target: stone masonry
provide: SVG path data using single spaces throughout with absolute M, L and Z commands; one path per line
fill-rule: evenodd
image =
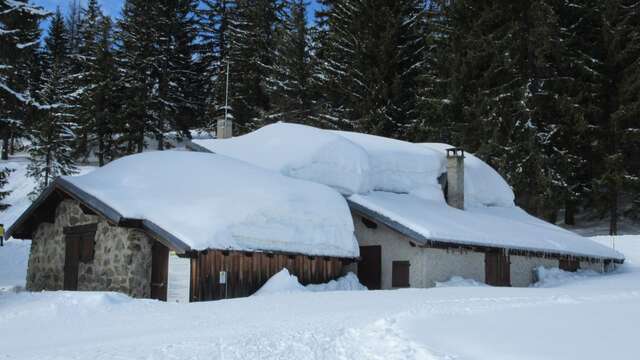
M 76 200 L 65 200 L 57 206 L 54 223 L 40 223 L 33 237 L 28 266 L 27 281 L 27 289 L 31 291 L 50 290 L 62 290 L 64 280 L 65 242 L 63 227 L 98 223 L 95 239 L 93 262 L 79 263 L 78 274 L 78 290 L 91 291 L 118 291 L 134 297 L 150 297 L 152 249 L 152 239 L 140 230 L 110 225 L 105 219 L 95 215 L 84 214 Z

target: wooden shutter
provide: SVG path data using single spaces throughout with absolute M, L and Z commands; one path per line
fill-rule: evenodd
M 392 287 L 409 287 L 410 265 L 410 261 L 393 261 L 392 266 Z
M 579 261 L 575 259 L 560 259 L 559 262 L 559 267 L 560 269 L 565 271 L 576 272 L 579 268 Z
M 97 223 L 83 225 L 70 227 L 65 227 L 63 230 L 67 243 L 72 242 L 77 249 L 77 257 L 79 262 L 87 263 L 93 261 L 94 257 L 95 237 L 97 227 Z

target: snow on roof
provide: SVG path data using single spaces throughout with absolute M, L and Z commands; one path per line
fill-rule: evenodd
M 337 131 L 328 131 L 304 125 L 284 123 L 276 123 L 242 136 L 228 139 L 194 140 L 193 143 L 210 151 L 245 161 L 295 178 L 313 181 L 334 187 L 344 194 L 363 193 L 374 190 L 401 192 L 407 192 L 417 187 L 437 184 L 437 177 L 444 169 L 444 158 L 436 151 L 407 142 L 369 135 Z
M 465 153 L 465 211 L 457 210 L 447 205 L 437 179 L 446 169 L 446 150 L 451 145 L 436 143 L 418 144 L 371 135 L 349 132 L 324 130 L 299 124 L 275 123 L 245 135 L 229 139 L 193 140 L 197 147 L 238 159 L 297 178 L 328 185 L 346 195 L 351 202 L 390 219 L 411 231 L 415 236 L 456 243 L 504 247 L 598 257 L 622 258 L 621 254 L 598 245 L 585 238 L 534 217 L 514 205 L 514 193 L 505 180 L 490 166 L 472 154 Z
M 490 206 L 513 206 L 515 196 L 510 186 L 499 173 L 482 160 L 472 154 L 465 152 L 464 167 L 464 187 L 465 203 L 471 206 L 480 204 Z M 442 156 L 446 156 L 446 149 L 452 148 L 453 146 L 441 143 L 421 143 L 420 145 L 438 151 Z
M 280 251 L 313 255 L 357 257 L 359 253 L 349 209 L 343 197 L 333 189 L 322 185 L 298 180 L 217 154 L 171 151 L 164 151 L 131 155 L 112 162 L 86 175 L 65 177 L 64 179 L 119 212 L 123 217 L 148 220 L 185 243 L 193 250 L 213 249 Z
M 386 192 L 372 192 L 368 194 L 356 194 L 349 197 L 349 201 L 388 220 L 386 225 L 399 225 L 407 229 L 413 236 L 427 240 L 447 242 L 458 244 L 506 248 L 609 259 L 624 259 L 623 255 L 608 247 L 603 246 L 576 234 L 533 217 L 518 207 L 489 207 L 483 206 L 471 207 L 463 211 L 449 206 L 443 206 L 437 202 L 422 199 L 410 194 L 397 194 Z

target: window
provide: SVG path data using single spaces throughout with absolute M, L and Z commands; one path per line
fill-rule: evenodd
M 85 263 L 93 261 L 94 257 L 95 237 L 97 226 L 95 223 L 91 224 L 69 227 L 65 227 L 63 230 L 65 237 L 68 246 L 75 248 L 75 253 L 79 262 Z
M 375 222 L 364 217 L 362 217 L 361 220 L 364 225 L 368 228 L 371 229 L 375 229 L 377 228 L 377 224 Z
M 392 266 L 392 287 L 409 287 L 410 261 L 393 261 Z

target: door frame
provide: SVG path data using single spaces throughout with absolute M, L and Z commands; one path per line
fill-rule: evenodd
M 382 289 L 382 245 L 367 245 L 365 246 L 360 246 L 360 260 L 357 264 L 358 277 L 363 284 L 370 290 L 375 290 Z M 364 258 L 363 254 L 366 253 L 371 254 L 371 252 L 376 253 L 376 257 L 378 258 L 377 264 L 367 264 L 366 259 L 363 263 Z M 372 272 L 369 278 L 362 276 L 363 272 Z M 370 259 L 370 261 L 375 261 L 375 259 Z

